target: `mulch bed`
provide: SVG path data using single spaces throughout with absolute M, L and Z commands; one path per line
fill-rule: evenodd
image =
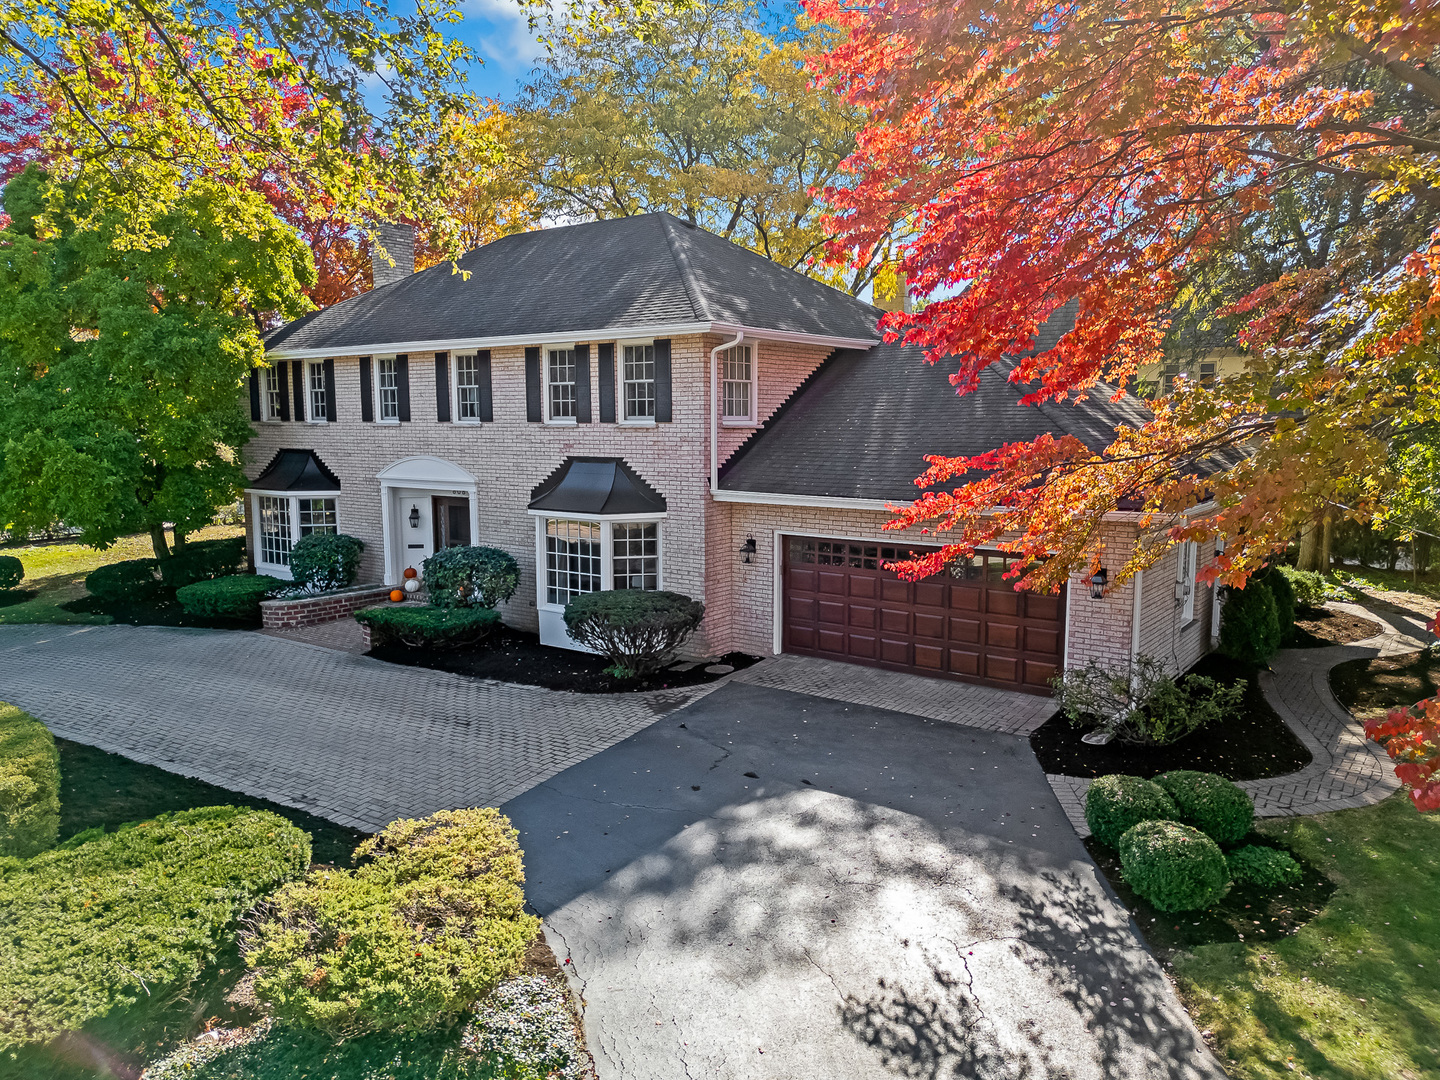
M 1330 685 L 1338 700 L 1358 718 L 1362 720 L 1381 715 L 1393 708 L 1410 705 L 1440 692 L 1440 653 L 1432 649 L 1427 649 L 1383 658 L 1359 659 L 1337 665 L 1330 673 Z
M 11 590 L 0 590 L 0 608 L 17 605 L 27 601 L 38 595 L 38 590 L 9 589 Z
M 1377 622 L 1350 613 L 1329 609 L 1302 608 L 1296 612 L 1295 633 L 1285 647 L 1300 648 L 1324 647 L 1352 643 L 1374 637 L 1384 632 L 1384 627 Z
M 1118 853 L 1090 837 L 1082 841 L 1161 961 L 1206 944 L 1239 942 L 1261 944 L 1287 936 L 1319 914 L 1335 891 L 1336 884 L 1292 852 L 1304 871 L 1299 884 L 1275 887 L 1236 886 L 1214 907 L 1194 912 L 1166 913 L 1158 911 L 1130 888 L 1123 878 Z M 1252 833 L 1244 842 L 1280 847 L 1268 839 Z
M 258 613 L 254 620 L 215 619 L 192 615 L 184 611 L 170 591 L 163 591 L 151 598 L 108 603 L 90 595 L 61 605 L 63 609 L 75 613 L 108 615 L 116 623 L 147 626 L 164 626 L 221 629 L 258 629 L 261 625 Z
M 389 662 L 446 671 L 467 676 L 583 693 L 614 693 L 685 687 L 714 681 L 729 672 L 708 673 L 704 668 L 716 663 L 738 670 L 755 664 L 761 658 L 741 653 L 731 653 L 709 662 L 678 670 L 687 664 L 678 662 L 643 680 L 621 680 L 605 672 L 610 660 L 593 654 L 541 645 L 538 636 L 506 627 L 480 644 L 452 649 L 415 648 L 394 641 L 372 649 L 368 655 Z
M 1141 746 L 1112 742 L 1104 746 L 1090 746 L 1080 741 L 1087 728 L 1074 726 L 1059 713 L 1031 735 L 1031 745 L 1045 772 L 1091 778 L 1112 773 L 1124 773 L 1148 778 L 1172 769 L 1191 769 L 1217 773 L 1231 780 L 1261 779 L 1291 773 L 1311 763 L 1312 755 L 1267 703 L 1259 687 L 1255 669 L 1215 652 L 1204 657 L 1190 672 L 1227 683 L 1243 678 L 1249 684 L 1239 712 L 1168 746 Z

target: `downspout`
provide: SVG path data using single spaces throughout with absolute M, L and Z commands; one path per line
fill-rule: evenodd
M 1139 655 L 1143 584 L 1143 570 L 1137 570 L 1134 579 L 1134 596 L 1132 616 L 1131 641 L 1131 663 L 1132 673 Z
M 718 356 L 719 352 L 735 347 L 744 342 L 744 330 L 738 332 L 733 340 L 720 344 L 710 351 L 710 402 L 711 422 L 710 426 L 711 488 L 712 497 L 718 489 Z

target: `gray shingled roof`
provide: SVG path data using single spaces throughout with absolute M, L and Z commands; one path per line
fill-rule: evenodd
M 840 350 L 829 357 L 771 420 L 736 451 L 721 470 L 721 490 L 908 502 L 921 494 L 913 480 L 926 469 L 925 455 L 968 456 L 983 453 L 1006 443 L 1032 440 L 1043 433 L 1072 434 L 1097 451 L 1112 442 L 1117 424 L 1142 424 L 1150 413 L 1133 395 L 1114 403 L 1102 388 L 1085 401 L 1023 406 L 1018 403 L 1025 390 L 1006 380 L 1014 364 L 994 364 L 982 372 L 977 390 L 958 396 L 947 380 L 955 365 L 925 363 L 921 348 L 886 344 L 867 350 Z M 1063 332 L 1052 319 L 1037 336 L 1037 351 L 1047 350 Z
M 267 348 L 355 351 L 388 344 L 556 334 L 667 323 L 712 322 L 838 338 L 874 339 L 878 309 L 662 212 L 521 233 L 506 237 L 463 255 L 458 265 L 470 274 L 467 280 L 444 263 L 287 324 L 266 337 Z

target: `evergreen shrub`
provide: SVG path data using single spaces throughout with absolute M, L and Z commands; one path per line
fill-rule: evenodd
M 565 608 L 563 618 L 571 638 L 610 659 L 613 672 L 620 678 L 642 677 L 658 670 L 670 654 L 684 643 L 703 619 L 705 609 L 703 603 L 671 591 L 609 590 L 576 596 Z
M 1271 888 L 1298 883 L 1304 874 L 1299 863 L 1287 853 L 1264 845 L 1247 845 L 1228 852 L 1226 858 L 1230 874 L 1236 884 Z
M 1236 845 L 1253 828 L 1254 808 L 1252 800 L 1238 785 L 1216 774 L 1190 770 L 1174 770 L 1155 777 L 1155 782 L 1166 791 L 1176 806 L 1175 820 L 1199 829 L 1222 846 Z
M 1138 823 L 1154 819 L 1174 819 L 1177 813 L 1175 805 L 1164 789 L 1150 780 L 1123 774 L 1112 774 L 1098 778 L 1091 783 L 1087 791 L 1085 807 L 1086 822 L 1096 839 L 1110 848 L 1116 847 L 1122 835 Z
M 166 585 L 177 590 L 193 583 L 237 574 L 243 569 L 245 558 L 245 536 L 237 536 L 210 540 L 184 543 L 172 552 L 170 557 L 161 561 L 159 567 L 161 575 Z
M 19 586 L 24 577 L 24 566 L 18 557 L 7 555 L 0 555 L 0 592 L 8 591 Z
M 1274 594 L 1262 577 L 1254 577 L 1241 590 L 1229 589 L 1221 612 L 1220 649 L 1224 654 L 1242 662 L 1262 666 L 1268 663 L 1281 644 L 1281 631 Z
M 139 602 L 155 596 L 164 586 L 157 574 L 158 565 L 155 559 L 138 559 L 117 562 L 96 568 L 85 578 L 85 587 L 90 594 L 104 603 Z
M 1288 577 L 1274 567 L 1265 571 L 1260 575 L 1271 592 L 1275 603 L 1277 621 L 1280 631 L 1280 641 L 1282 645 L 1289 643 L 1294 637 L 1297 602 L 1295 594 Z
M 427 605 L 368 607 L 355 613 L 356 620 L 372 629 L 372 646 L 395 640 L 413 647 L 444 648 L 475 644 L 495 631 L 503 623 L 500 614 L 492 608 L 455 608 L 445 609 Z
M 53 846 L 58 835 L 60 806 L 59 799 L 60 775 L 58 753 L 52 735 L 43 724 L 14 706 L 0 702 L 0 855 L 27 858 Z
M 353 536 L 331 533 L 314 533 L 300 539 L 291 551 L 289 567 L 295 582 L 311 592 L 321 592 L 342 589 L 354 584 L 365 544 Z
M 175 595 L 182 608 L 189 614 L 209 618 L 255 621 L 260 617 L 259 605 L 270 593 L 285 587 L 286 583 L 272 576 L 244 574 L 202 580 L 178 589 Z
M 1202 909 L 1220 900 L 1228 890 L 1230 875 L 1224 854 L 1213 840 L 1197 829 L 1171 820 L 1149 820 L 1137 824 L 1120 838 L 1119 853 L 1125 881 L 1141 896 L 1161 912 L 1176 912 Z
M 520 574 L 517 562 L 508 552 L 492 547 L 454 547 L 440 550 L 423 561 L 422 580 L 433 604 L 441 608 L 492 608 L 512 597 L 518 587 Z
M 1286 566 L 1278 567 L 1280 575 L 1285 577 L 1291 588 L 1298 608 L 1319 608 L 1324 605 L 1326 598 L 1326 586 L 1324 576 L 1313 571 L 1302 571 Z

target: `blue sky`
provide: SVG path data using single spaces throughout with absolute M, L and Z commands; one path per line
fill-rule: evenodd
M 543 50 L 528 30 L 526 17 L 514 0 L 465 0 L 462 7 L 465 17 L 463 23 L 451 30 L 486 61 L 472 70 L 470 89 L 479 95 L 507 100 L 513 96 L 520 82 L 526 78 Z

